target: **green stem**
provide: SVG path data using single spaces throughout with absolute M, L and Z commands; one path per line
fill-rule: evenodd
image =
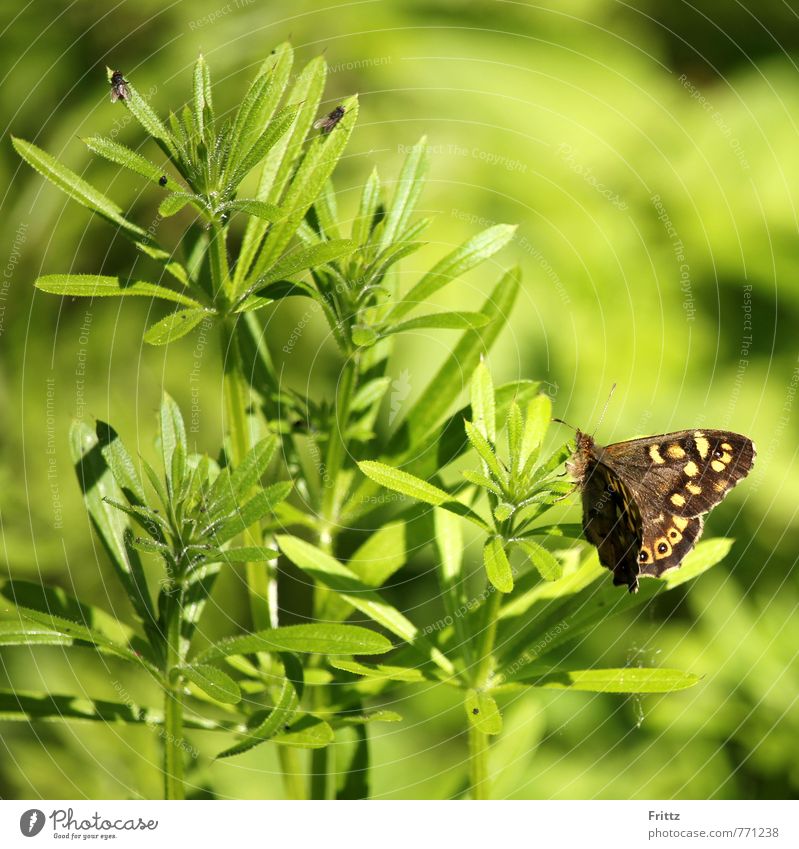
M 490 799 L 488 767 L 489 741 L 488 736 L 471 724 L 469 730 L 469 767 L 471 795 L 474 800 Z
M 356 359 L 352 356 L 345 364 L 336 395 L 336 419 L 330 434 L 325 466 L 322 476 L 322 514 L 329 526 L 335 519 L 338 476 L 343 464 L 346 452 L 346 442 L 345 435 L 349 422 L 351 401 L 355 391 L 358 366 Z
M 493 654 L 496 638 L 499 614 L 503 599 L 503 594 L 494 588 L 486 602 L 483 627 L 477 655 L 477 661 L 473 681 L 475 690 L 484 690 L 488 684 L 493 671 L 494 659 Z M 470 723 L 469 730 L 469 769 L 471 793 L 473 799 L 490 799 L 490 788 L 488 762 L 490 741 L 488 735 Z
M 229 305 L 232 300 L 233 294 L 227 254 L 226 231 L 223 225 L 218 220 L 213 219 L 208 227 L 210 231 L 208 248 L 209 252 L 210 267 L 214 296 Z
M 165 799 L 184 799 L 183 703 L 182 688 L 179 675 L 174 672 L 182 663 L 180 643 L 182 610 L 179 593 L 175 590 L 167 601 L 166 619 L 167 625 L 167 637 L 165 671 L 165 692 L 164 765 Z
M 240 464 L 252 446 L 252 438 L 247 415 L 249 403 L 249 387 L 244 370 L 234 320 L 227 319 L 221 323 L 222 333 L 222 351 L 224 359 L 224 382 L 226 426 L 230 437 L 231 454 L 234 465 Z M 269 582 L 276 581 L 275 569 L 264 569 L 263 564 L 249 563 L 245 566 L 252 620 L 256 629 L 265 629 L 276 625 L 276 603 L 270 608 L 270 599 L 275 597 Z M 244 533 L 243 546 L 261 546 L 262 538 L 260 528 L 252 527 Z
M 290 800 L 304 800 L 306 796 L 305 786 L 299 754 L 295 748 L 286 746 L 277 746 L 286 797 Z

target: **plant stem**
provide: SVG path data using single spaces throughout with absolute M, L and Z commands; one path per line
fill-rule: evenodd
M 490 799 L 488 767 L 489 741 L 488 736 L 473 725 L 469 726 L 469 767 L 471 795 L 474 800 Z
M 167 800 L 184 799 L 183 706 L 183 697 L 180 679 L 174 672 L 182 663 L 180 643 L 182 611 L 180 595 L 177 590 L 171 593 L 167 601 L 166 608 L 167 637 L 165 671 L 164 781 L 165 785 L 164 795 Z
M 240 464 L 252 446 L 252 439 L 247 414 L 249 402 L 249 388 L 244 371 L 234 320 L 227 319 L 221 323 L 224 369 L 225 420 L 230 439 L 231 454 L 234 464 Z M 266 629 L 276 624 L 276 603 L 270 611 L 270 599 L 276 596 L 270 585 L 270 574 L 275 581 L 273 570 L 265 569 L 262 564 L 247 563 L 246 574 L 252 620 L 256 629 Z M 244 532 L 244 545 L 260 546 L 262 542 L 260 528 L 253 527 Z
M 475 690 L 483 690 L 487 685 L 492 674 L 494 661 L 493 654 L 498 623 L 498 615 L 502 604 L 503 594 L 494 588 L 486 602 L 484 624 L 477 656 L 477 663 L 473 680 Z M 490 744 L 488 735 L 474 725 L 469 724 L 469 767 L 471 794 L 473 799 L 490 799 L 490 788 L 488 762 Z
M 295 748 L 281 745 L 277 747 L 286 798 L 292 800 L 306 800 L 306 794 L 299 754 Z

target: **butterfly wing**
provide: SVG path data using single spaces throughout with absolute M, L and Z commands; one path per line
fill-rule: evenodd
M 661 512 L 656 515 L 645 516 L 642 523 L 643 537 L 640 549 L 637 555 L 637 566 L 640 574 L 658 578 L 667 570 L 679 567 L 686 554 L 696 545 L 703 531 L 704 521 L 703 516 L 687 517 Z
M 615 585 L 627 585 L 631 592 L 636 592 L 638 585 L 638 558 L 642 540 L 642 522 L 634 501 L 630 498 L 621 481 L 609 467 L 600 462 L 591 462 L 586 466 L 581 485 L 583 508 L 583 529 L 587 540 L 597 548 L 601 564 L 613 572 Z
M 655 519 L 661 514 L 689 518 L 701 516 L 719 503 L 735 485 L 747 476 L 753 465 L 755 454 L 754 444 L 745 436 L 721 430 L 696 430 L 676 432 L 613 444 L 597 450 L 598 458 L 614 472 L 631 492 L 645 519 Z M 644 504 L 652 509 L 643 509 Z

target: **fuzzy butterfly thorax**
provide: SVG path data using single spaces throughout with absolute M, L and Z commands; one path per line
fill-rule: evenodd
M 755 455 L 754 444 L 747 437 L 727 431 L 702 429 L 681 431 L 601 446 L 587 434 L 577 431 L 575 452 L 566 466 L 582 494 L 584 535 L 598 550 L 600 563 L 614 573 L 614 584 L 627 586 L 630 592 L 637 592 L 639 576 L 658 577 L 669 569 L 677 568 L 702 535 L 704 516 L 751 470 Z

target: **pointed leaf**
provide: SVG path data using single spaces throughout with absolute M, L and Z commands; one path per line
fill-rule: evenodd
M 513 575 L 509 561 L 504 549 L 503 539 L 496 536 L 488 539 L 484 545 L 483 554 L 484 563 L 488 579 L 495 588 L 504 594 L 512 591 L 514 584 Z

